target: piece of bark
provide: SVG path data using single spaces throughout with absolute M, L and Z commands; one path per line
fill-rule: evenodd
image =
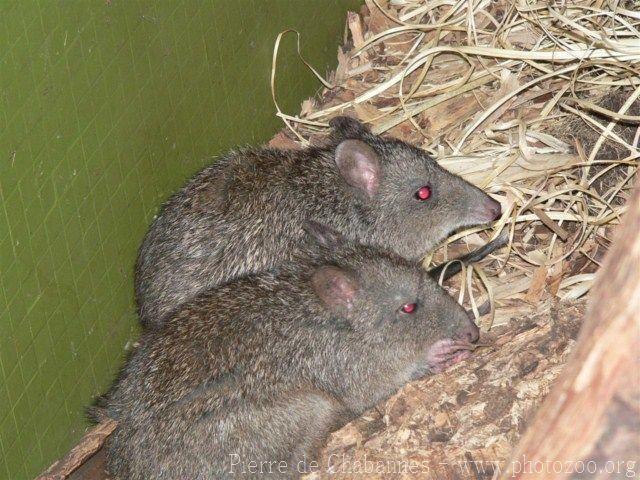
M 87 432 L 80 441 L 69 453 L 49 467 L 43 474 L 36 478 L 36 480 L 63 480 L 67 478 L 97 452 L 102 446 L 105 440 L 114 430 L 117 424 L 115 420 L 107 419 L 97 425 Z
M 564 241 L 568 240 L 569 233 L 558 224 L 554 221 L 540 208 L 534 207 L 532 210 L 541 221 L 545 225 L 556 234 Z
M 355 12 L 349 11 L 347 14 L 347 24 L 350 31 L 353 42 L 355 49 L 360 49 L 364 45 L 365 41 L 361 20 L 359 15 Z
M 518 448 L 514 452 L 502 478 L 532 479 L 563 478 L 579 478 L 589 472 L 589 478 L 634 478 L 640 466 L 640 357 L 638 351 L 640 344 L 640 219 L 640 189 L 637 189 L 612 246 L 599 273 L 591 293 L 590 308 L 574 354 L 557 385 L 538 413 Z M 632 477 L 628 477 L 627 468 L 633 468 Z
M 494 348 L 477 352 L 474 358 L 449 371 L 409 384 L 377 409 L 371 411 L 332 435 L 320 458 L 318 470 L 308 475 L 308 479 L 338 478 L 343 479 L 356 478 L 381 479 L 385 478 L 446 480 L 491 478 L 501 468 L 528 421 L 549 390 L 552 383 L 561 371 L 579 330 L 584 309 L 584 302 L 554 304 L 546 311 L 530 317 L 516 319 L 492 335 Z
M 536 268 L 534 272 L 532 280 L 528 290 L 525 296 L 525 300 L 531 303 L 535 304 L 539 302 L 544 292 L 546 285 L 546 280 L 548 273 L 548 268 L 544 265 L 543 265 Z
M 68 477 L 68 480 L 112 480 L 113 478 L 106 472 L 106 452 L 104 448 L 102 448 L 88 459 L 75 471 Z
M 286 130 L 281 130 L 268 142 L 267 146 L 271 148 L 284 149 L 284 150 L 291 149 L 298 150 L 302 148 L 299 143 L 292 139 L 287 135 Z

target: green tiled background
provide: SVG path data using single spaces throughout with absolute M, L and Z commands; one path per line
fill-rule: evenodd
M 0 479 L 29 479 L 63 453 L 81 436 L 87 426 L 83 411 L 95 395 L 104 391 L 121 363 L 125 346 L 137 335 L 132 289 L 132 269 L 137 248 L 160 203 L 212 157 L 234 145 L 265 142 L 282 124 L 275 116 L 268 85 L 273 41 L 280 30 L 291 27 L 302 31 L 304 55 L 323 72 L 333 65 L 348 8 L 357 8 L 358 0 L 2 0 L 0 10 Z M 315 91 L 319 84 L 295 57 L 293 37 L 284 42 L 280 73 L 280 101 L 287 111 L 297 111 L 301 100 Z

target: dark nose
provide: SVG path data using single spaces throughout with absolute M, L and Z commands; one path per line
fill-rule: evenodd
M 472 210 L 471 212 L 475 221 L 482 223 L 487 223 L 499 219 L 502 215 L 500 203 L 487 196 L 486 194 L 483 194 L 481 198 L 477 202 L 472 205 Z
M 478 341 L 480 336 L 480 332 L 478 327 L 472 319 L 468 318 L 464 325 L 455 333 L 454 338 L 474 343 Z
M 501 210 L 501 206 L 500 203 L 492 199 L 489 199 L 486 205 L 486 209 L 489 215 L 489 216 L 492 220 L 496 220 L 500 218 L 502 214 Z

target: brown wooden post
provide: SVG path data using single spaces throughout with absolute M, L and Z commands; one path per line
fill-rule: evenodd
M 637 188 L 615 237 L 614 243 L 597 278 L 591 294 L 590 303 L 575 351 L 551 393 L 545 401 L 506 466 L 501 478 L 531 479 L 596 478 L 638 478 L 640 470 L 640 205 L 640 188 Z

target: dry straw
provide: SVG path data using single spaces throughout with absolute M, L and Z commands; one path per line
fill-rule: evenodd
M 609 240 L 610 229 L 620 221 L 638 165 L 640 124 L 640 14 L 634 1 L 598 0 L 573 1 L 477 0 L 367 0 L 362 12 L 348 14 L 348 44 L 338 52 L 339 67 L 326 80 L 313 70 L 326 87 L 319 98 L 305 102 L 299 115 L 287 115 L 277 108 L 279 115 L 298 141 L 305 145 L 326 132 L 328 119 L 339 114 L 356 115 L 377 133 L 393 135 L 421 146 L 434 155 L 443 166 L 487 190 L 502 205 L 504 214 L 494 227 L 483 230 L 474 228 L 457 234 L 424 262 L 446 259 L 480 245 L 504 230 L 509 232 L 509 246 L 459 277 L 458 293 L 477 315 L 481 304 L 491 303 L 491 315 L 481 318 L 485 329 L 514 315 L 547 307 L 553 298 L 576 299 L 587 293 Z M 273 58 L 272 91 L 276 105 L 275 81 L 277 53 L 284 31 L 277 39 Z

